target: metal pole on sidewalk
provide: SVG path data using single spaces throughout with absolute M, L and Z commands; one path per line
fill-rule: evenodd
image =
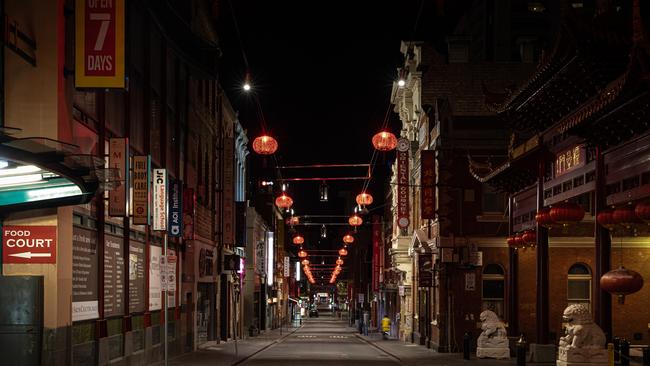
M 167 366 L 168 364 L 168 311 L 168 297 L 167 288 L 164 288 L 162 292 L 163 296 L 163 305 L 164 337 L 164 365 Z M 167 232 L 165 229 L 164 234 L 164 240 L 163 255 L 165 258 L 165 266 L 167 267 L 167 252 L 168 240 Z M 164 274 L 167 275 L 167 268 L 165 269 Z M 167 283 L 168 279 L 163 283 Z

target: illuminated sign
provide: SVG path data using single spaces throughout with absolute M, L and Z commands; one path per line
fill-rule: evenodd
M 424 150 L 420 152 L 421 160 L 421 192 L 421 219 L 435 219 L 436 207 L 436 182 L 435 151 L 431 150 Z
M 572 148 L 556 154 L 555 163 L 555 177 L 558 177 L 585 165 L 585 149 L 581 146 L 576 146 Z
M 397 209 L 398 213 L 397 218 L 397 223 L 400 228 L 408 228 L 409 224 L 409 173 L 408 152 L 409 144 L 407 139 L 400 138 L 398 142 L 397 151 Z
M 162 231 L 166 230 L 167 226 L 167 178 L 166 169 L 153 169 L 153 230 Z

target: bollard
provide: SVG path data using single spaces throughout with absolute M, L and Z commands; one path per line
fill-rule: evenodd
M 526 344 L 524 336 L 522 334 L 519 339 L 516 343 L 516 365 L 519 366 L 525 366 L 526 364 Z
M 629 348 L 630 344 L 627 340 L 623 339 L 622 339 L 620 343 L 620 362 L 621 366 L 629 366 L 630 364 L 630 359 Z
M 609 366 L 613 366 L 615 365 L 614 356 L 614 345 L 613 343 L 609 343 L 607 344 L 608 358 L 608 364 Z
M 469 333 L 466 332 L 463 337 L 463 359 L 468 360 L 470 359 L 470 337 Z
M 620 360 L 620 341 L 621 341 L 619 337 L 613 337 L 614 353 L 614 358 L 615 362 L 619 362 Z
M 647 346 L 643 348 L 643 366 L 650 366 L 650 346 Z

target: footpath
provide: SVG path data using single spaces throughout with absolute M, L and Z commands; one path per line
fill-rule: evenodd
M 397 359 L 405 366 L 419 366 L 433 363 L 437 366 L 454 366 L 474 364 L 478 364 L 486 366 L 493 366 L 516 365 L 516 360 L 514 357 L 508 360 L 480 359 L 476 358 L 475 353 L 470 354 L 470 360 L 463 360 L 463 353 L 439 353 L 423 346 L 405 342 L 397 339 L 390 339 L 384 340 L 378 331 L 371 332 L 367 336 L 360 334 L 355 330 L 355 335 L 359 338 L 367 343 Z M 642 356 L 639 350 L 631 351 L 632 357 L 629 365 L 638 366 L 642 366 Z M 544 363 L 534 363 L 527 360 L 526 364 L 537 366 L 555 365 L 555 363 L 550 364 Z
M 170 359 L 168 363 L 171 366 L 201 366 L 205 365 L 216 366 L 232 366 L 240 364 L 252 356 L 281 341 L 300 328 L 293 326 L 287 327 L 286 325 L 282 330 L 278 329 L 271 330 L 254 337 L 249 337 L 242 340 L 223 342 L 218 343 L 215 341 L 208 342 L 200 346 L 198 350 L 194 352 L 186 353 Z M 165 363 L 159 362 L 154 365 L 160 366 Z

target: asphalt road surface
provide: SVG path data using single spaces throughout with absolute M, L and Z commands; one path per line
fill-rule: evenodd
M 393 365 L 402 365 L 396 359 L 356 336 L 353 329 L 348 327 L 346 322 L 330 317 L 309 318 L 303 327 L 282 341 L 257 354 L 241 364 L 246 366 L 261 365 L 267 366 L 278 365 L 286 366 L 297 365 L 303 366 L 318 365 L 353 365 L 357 366 L 368 365 L 376 366 Z

